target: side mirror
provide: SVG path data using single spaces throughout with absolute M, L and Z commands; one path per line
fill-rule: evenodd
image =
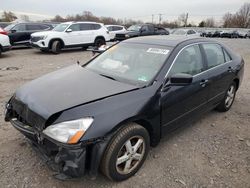
M 16 30 L 11 30 L 11 33 L 16 33 Z
M 170 84 L 173 85 L 181 85 L 179 86 L 191 84 L 193 80 L 193 76 L 189 74 L 182 73 L 178 73 L 173 75 L 170 77 Z
M 71 30 L 70 28 L 65 31 L 68 33 L 72 32 L 72 28 Z

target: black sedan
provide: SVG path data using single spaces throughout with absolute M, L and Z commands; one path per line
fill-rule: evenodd
M 156 146 L 164 135 L 207 111 L 214 109 L 224 112 L 229 110 L 233 103 L 237 91 L 242 81 L 244 66 L 244 62 L 242 58 L 222 44 L 208 39 L 164 36 L 151 36 L 134 38 L 118 43 L 102 53 L 94 57 L 85 65 L 76 64 L 41 77 L 28 83 L 17 90 L 8 102 L 6 108 L 5 120 L 10 121 L 13 126 L 31 140 L 33 146 L 46 156 L 47 163 L 52 166 L 58 173 L 57 177 L 63 179 L 81 176 L 87 172 L 92 176 L 96 176 L 99 168 L 110 180 L 121 181 L 133 176 L 142 166 L 148 153 L 150 146 Z

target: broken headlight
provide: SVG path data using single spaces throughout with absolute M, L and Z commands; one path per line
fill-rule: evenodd
M 84 134 L 91 125 L 94 119 L 91 117 L 87 117 L 80 119 L 71 121 L 67 121 L 52 125 L 46 128 L 43 132 L 46 135 L 60 142 L 65 143 L 72 144 L 76 144 Z

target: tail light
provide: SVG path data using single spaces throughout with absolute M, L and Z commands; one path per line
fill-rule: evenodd
M 8 32 L 1 28 L 0 29 L 0 34 L 8 35 Z

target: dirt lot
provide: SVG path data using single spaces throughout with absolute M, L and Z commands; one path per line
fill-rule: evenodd
M 172 187 L 190 187 L 194 188 L 207 187 L 221 187 L 250 188 L 250 39 L 225 39 L 221 40 L 243 56 L 246 62 L 245 69 L 244 82 L 237 94 L 235 102 L 231 110 L 226 113 L 220 113 L 213 111 L 205 115 L 198 121 L 187 127 L 166 136 L 156 148 L 152 148 L 146 161 L 143 167 L 135 176 L 128 180 L 121 183 L 112 183 L 100 174 L 95 181 L 91 180 L 86 176 L 79 179 L 67 181 L 59 181 L 53 177 L 53 173 L 49 169 L 32 149 L 23 136 L 8 123 L 4 122 L 3 109 L 5 103 L 17 88 L 26 82 L 54 70 L 73 64 L 78 60 L 83 63 L 91 57 L 91 53 L 78 50 L 68 51 L 59 55 L 45 54 L 33 49 L 18 49 L 4 54 L 0 60 L 0 134 L 0 187 L 47 187 L 51 188 L 72 187 Z M 6 67 L 14 67 L 19 67 L 19 70 L 6 70 Z

